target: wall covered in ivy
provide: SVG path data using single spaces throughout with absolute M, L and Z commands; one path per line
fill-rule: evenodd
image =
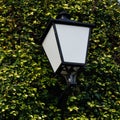
M 69 120 L 107 119 L 114 120 L 120 119 L 120 4 L 115 0 L 45 0 L 1 0 L 0 3 L 0 120 Z M 78 85 L 74 88 L 66 89 L 66 84 L 63 78 L 54 76 L 48 61 L 41 47 L 40 43 L 40 39 L 45 29 L 50 18 L 56 18 L 57 14 L 63 9 L 67 11 L 71 16 L 71 20 L 79 21 L 79 22 L 95 24 L 95 28 L 92 30 L 92 34 L 90 39 L 90 43 L 88 52 L 87 63 L 85 67 L 79 74 L 77 81 Z M 59 97 L 63 94 L 62 99 Z

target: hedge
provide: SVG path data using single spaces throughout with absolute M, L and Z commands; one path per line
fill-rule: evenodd
M 115 0 L 57 0 L 59 1 L 53 0 L 1 0 L 0 3 L 0 49 L 0 119 L 3 120 L 83 120 L 106 119 L 115 120 L 120 119 L 120 4 Z M 87 63 L 85 67 L 79 74 L 77 81 L 78 85 L 73 88 L 68 88 L 63 78 L 59 76 L 54 76 L 49 63 L 44 53 L 40 44 L 40 39 L 45 29 L 50 18 L 56 18 L 58 12 L 63 9 L 66 10 L 71 16 L 71 20 L 79 21 L 79 22 L 95 24 L 96 26 L 93 30 L 90 40 L 90 44 L 88 52 Z

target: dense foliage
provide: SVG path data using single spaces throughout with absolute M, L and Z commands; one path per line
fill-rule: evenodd
M 120 119 L 120 6 L 117 0 L 57 0 L 11 0 L 1 0 L 0 3 L 0 72 L 0 120 L 60 120 L 62 119 L 71 120 L 104 119 Z M 40 43 L 40 39 L 47 24 L 50 18 L 55 18 L 58 13 L 61 9 L 65 9 L 71 15 L 71 19 L 77 21 L 88 23 L 93 23 L 97 26 L 93 29 L 89 47 L 87 63 L 85 67 L 79 75 L 78 80 L 78 86 L 75 88 L 71 88 L 68 92 L 68 88 L 64 93 L 66 95 L 67 93 L 68 97 L 63 96 L 63 100 L 59 99 L 64 90 L 66 86 L 65 82 L 61 77 L 57 77 L 53 76 L 49 63 L 47 59 L 42 50 Z

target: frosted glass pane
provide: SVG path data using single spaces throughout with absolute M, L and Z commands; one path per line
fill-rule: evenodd
M 52 26 L 47 35 L 45 38 L 44 43 L 43 41 L 43 45 L 42 43 L 44 49 L 51 64 L 54 71 L 55 73 L 61 63 L 61 60 L 58 49 L 55 36 L 53 26 Z
M 84 64 L 86 59 L 86 55 L 88 42 L 89 32 L 90 28 L 86 27 L 75 26 L 69 25 L 56 24 L 56 28 L 57 28 L 58 35 L 60 42 L 61 49 L 63 54 L 64 61 L 67 62 L 80 63 Z

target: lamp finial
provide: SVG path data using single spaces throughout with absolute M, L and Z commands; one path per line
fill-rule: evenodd
M 59 19 L 64 19 L 69 20 L 70 19 L 70 15 L 65 11 L 61 11 L 56 18 Z

